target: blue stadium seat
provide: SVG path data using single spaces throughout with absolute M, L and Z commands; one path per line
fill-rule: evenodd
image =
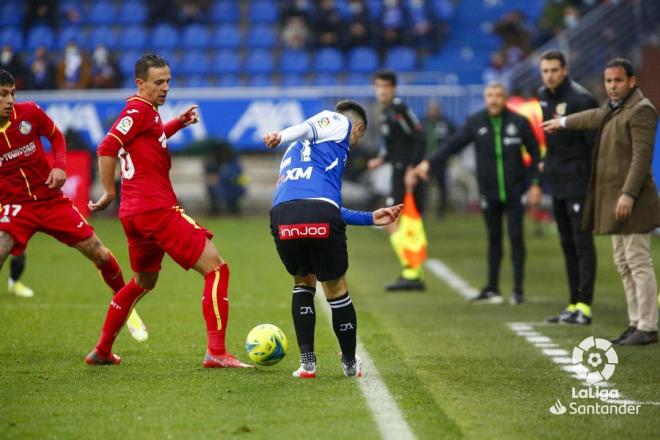
M 241 86 L 241 82 L 239 76 L 237 75 L 227 74 L 229 75 L 224 75 L 220 76 L 218 83 L 219 87 L 239 87 Z
M 239 11 L 236 2 L 229 0 L 217 0 L 212 6 L 210 15 L 213 22 L 228 23 L 237 23 L 239 20 Z
M 135 0 L 130 0 L 121 3 L 117 17 L 117 23 L 122 25 L 141 24 L 145 23 L 148 17 L 148 12 L 146 7 L 143 2 Z
M 150 46 L 157 50 L 166 49 L 175 49 L 180 43 L 180 36 L 177 28 L 170 24 L 165 23 L 159 24 L 154 27 L 151 34 Z
M 144 27 L 136 25 L 130 25 L 132 26 L 125 27 L 121 29 L 119 38 L 118 47 L 124 50 L 131 50 L 142 49 L 146 46 L 147 40 L 147 34 Z
M 180 58 L 175 51 L 169 50 L 164 49 L 162 50 L 158 50 L 156 53 L 167 60 L 172 74 L 179 73 L 180 65 Z
M 2 29 L 0 32 L 0 47 L 7 45 L 11 46 L 16 52 L 23 50 L 23 41 L 22 32 L 20 28 L 16 27 L 2 27 Z
M 246 73 L 253 74 L 271 74 L 274 67 L 273 56 L 271 52 L 263 49 L 256 49 L 247 55 L 244 68 Z
M 65 25 L 81 25 L 85 20 L 85 13 L 86 9 L 82 2 L 78 2 L 71 0 L 59 4 L 60 26 Z
M 126 51 L 119 56 L 118 65 L 120 72 L 126 77 L 132 79 L 134 76 L 134 70 L 135 64 L 141 55 L 141 53 L 137 51 Z
M 366 86 L 372 84 L 372 77 L 366 74 L 356 73 L 352 73 L 348 75 L 347 82 L 346 80 L 347 85 L 358 86 L 356 85 L 362 86 Z
M 349 70 L 352 72 L 371 72 L 379 68 L 380 62 L 379 64 L 378 56 L 375 50 L 367 47 L 359 47 L 351 50 L 348 55 Z
M 53 31 L 47 26 L 41 25 L 37 25 L 32 27 L 27 34 L 28 35 L 26 44 L 26 48 L 31 51 L 35 49 L 40 46 L 43 46 L 50 50 L 54 49 L 55 37 Z
M 88 44 L 87 48 L 92 49 L 101 43 L 111 50 L 115 50 L 118 46 L 118 36 L 111 26 L 96 26 L 92 28 L 92 29 L 88 39 L 87 40 Z
M 331 48 L 324 48 L 317 51 L 315 56 L 314 65 L 322 68 L 324 72 L 333 73 L 338 73 L 344 70 L 345 65 L 343 53 L 339 49 Z
M 231 24 L 223 24 L 225 25 L 218 26 L 213 33 L 213 36 L 211 40 L 211 46 L 218 48 L 227 48 L 236 49 L 241 45 L 242 37 L 240 29 L 237 25 Z
M 281 86 L 286 87 L 299 87 L 308 85 L 305 79 L 304 75 L 292 73 L 293 74 L 288 74 L 283 76 L 281 82 Z
M 117 9 L 112 1 L 104 0 L 92 2 L 92 4 L 85 15 L 85 20 L 87 24 L 96 25 L 106 25 L 115 24 L 117 17 Z
M 277 3 L 273 1 L 263 0 L 252 1 L 250 5 L 249 16 L 250 23 L 275 23 L 278 19 L 279 13 Z
M 125 75 L 125 76 L 122 82 L 121 87 L 127 89 L 135 89 L 136 87 L 135 81 L 134 79 L 133 72 L 131 72 L 130 75 Z
M 209 31 L 206 26 L 198 24 L 191 24 L 183 29 L 181 41 L 181 47 L 185 49 L 204 49 L 209 47 L 211 40 L 211 36 Z
M 317 74 L 314 80 L 314 84 L 321 87 L 326 86 L 335 86 L 340 85 L 340 80 L 336 74 L 326 73 L 320 73 L 322 74 Z
M 192 50 L 185 52 L 178 68 L 177 72 L 184 75 L 205 75 L 209 73 L 210 67 L 209 57 L 201 50 Z
M 386 56 L 385 65 L 386 67 L 395 71 L 412 71 L 416 68 L 417 60 L 416 54 L 413 49 L 406 47 L 397 47 L 389 50 Z
M 23 9 L 21 5 L 17 5 L 10 2 L 11 3 L 3 4 L 0 8 L 0 26 L 4 28 L 6 26 L 17 26 L 21 24 L 23 19 Z
M 248 85 L 252 87 L 270 87 L 274 86 L 274 81 L 271 75 L 265 74 L 257 74 L 249 78 Z
M 70 26 L 63 28 L 59 31 L 57 39 L 57 48 L 62 49 L 71 41 L 75 41 L 79 46 L 83 47 L 87 40 L 80 26 Z
M 367 4 L 370 17 L 373 19 L 377 19 L 380 17 L 382 9 L 382 0 L 368 0 Z
M 199 88 L 206 87 L 210 87 L 211 85 L 208 76 L 204 75 L 193 75 L 184 78 L 183 81 L 179 81 L 178 84 L 179 87 Z
M 275 31 L 271 25 L 256 25 L 249 28 L 247 35 L 247 46 L 253 48 L 271 48 L 275 46 L 277 42 L 277 36 Z
M 303 74 L 308 72 L 310 67 L 310 57 L 307 52 L 295 50 L 287 50 L 282 53 L 280 59 L 280 71 L 283 73 L 290 73 Z
M 241 69 L 241 59 L 236 51 L 226 49 L 217 52 L 212 61 L 211 66 L 212 73 L 223 74 L 238 74 Z

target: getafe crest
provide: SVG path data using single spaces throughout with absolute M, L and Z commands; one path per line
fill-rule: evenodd
M 566 113 L 567 108 L 567 104 L 566 102 L 562 102 L 557 105 L 555 110 L 558 116 L 564 116 Z
M 518 134 L 518 130 L 515 124 L 511 123 L 507 125 L 506 130 L 506 134 L 509 136 L 515 136 Z
M 30 134 L 32 129 L 30 122 L 23 120 L 25 121 L 21 121 L 19 125 L 19 130 L 21 134 L 26 135 Z

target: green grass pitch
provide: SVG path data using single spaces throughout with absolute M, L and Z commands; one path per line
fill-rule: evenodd
M 379 432 L 355 381 L 342 377 L 336 340 L 324 316 L 319 313 L 317 326 L 318 380 L 300 382 L 290 376 L 298 361 L 290 308 L 291 281 L 276 256 L 265 217 L 234 219 L 198 219 L 216 234 L 214 241 L 231 268 L 229 349 L 245 361 L 244 338 L 252 327 L 263 322 L 277 324 L 289 338 L 290 352 L 279 365 L 250 371 L 204 370 L 201 365 L 205 347 L 205 328 L 201 313 L 202 279 L 195 273 L 186 273 L 166 258 L 158 285 L 137 307 L 151 334 L 146 343 L 135 343 L 124 330 L 114 348 L 124 361 L 120 367 L 89 368 L 82 360 L 95 343 L 111 296 L 93 267 L 78 253 L 43 235 L 36 235 L 28 249 L 28 267 L 23 280 L 36 291 L 35 299 L 16 299 L 5 292 L 7 268 L 0 277 L 0 407 L 0 439 L 66 439 L 89 438 L 117 439 L 320 438 L 379 439 Z M 415 435 L 420 439 L 545 438 L 642 439 L 657 438 L 660 431 L 660 406 L 643 406 L 638 416 L 569 415 L 553 416 L 547 410 L 555 401 L 570 402 L 571 387 L 580 385 L 535 347 L 506 327 L 508 322 L 541 322 L 545 316 L 558 312 L 566 303 L 566 284 L 558 238 L 548 226 L 544 238 L 528 237 L 526 286 L 529 302 L 522 306 L 473 306 L 427 270 L 427 293 L 385 293 L 382 288 L 399 271 L 384 234 L 372 228 L 349 228 L 349 288 L 358 313 L 360 337 Z M 485 278 L 485 233 L 480 217 L 451 217 L 445 221 L 428 220 L 429 256 L 443 261 L 475 288 L 481 287 Z M 540 331 L 568 351 L 586 336 L 613 337 L 627 324 L 623 288 L 613 265 L 608 237 L 598 239 L 599 268 L 592 327 L 539 326 Z M 612 380 L 627 399 L 660 402 L 660 345 L 618 348 L 619 364 Z M 96 219 L 92 221 L 103 242 L 111 248 L 128 275 L 126 243 L 118 220 Z M 505 259 L 502 279 L 505 298 L 511 290 L 510 266 Z M 659 242 L 654 239 L 655 262 L 660 262 Z

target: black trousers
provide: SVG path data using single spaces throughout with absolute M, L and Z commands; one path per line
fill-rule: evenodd
M 560 236 L 560 240 L 565 259 L 565 263 L 570 292 L 570 304 L 581 302 L 589 305 L 592 303 L 597 263 L 597 259 L 592 232 L 586 232 L 581 229 L 581 220 L 584 198 L 553 198 L 553 210 Z
M 499 292 L 499 281 L 501 262 L 503 255 L 503 218 L 506 214 L 507 225 L 510 243 L 514 277 L 514 291 L 523 293 L 524 266 L 526 255 L 523 226 L 524 215 L 525 211 L 519 197 L 512 200 L 508 200 L 504 203 L 499 200 L 482 200 L 482 210 L 488 233 L 488 288 Z

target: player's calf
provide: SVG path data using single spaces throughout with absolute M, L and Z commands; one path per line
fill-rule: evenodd
M 14 246 L 14 242 L 10 235 L 3 231 L 0 231 L 0 269 L 4 264 L 4 263 L 11 252 Z

